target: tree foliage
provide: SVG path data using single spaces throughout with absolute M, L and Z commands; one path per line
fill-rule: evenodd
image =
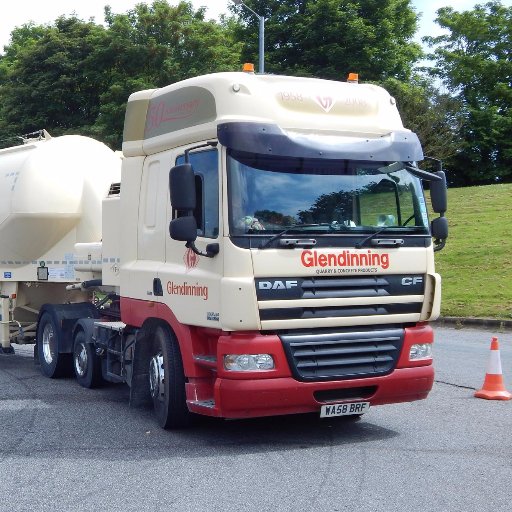
M 239 64 L 241 45 L 234 40 L 232 24 L 205 20 L 204 8 L 194 11 L 191 3 L 182 1 L 176 6 L 171 6 L 164 0 L 156 0 L 150 5 L 140 3 L 125 14 L 114 14 L 108 6 L 105 10 L 106 27 L 72 17 L 61 17 L 51 26 L 26 25 L 13 31 L 11 41 L 0 61 L 0 128 L 3 134 L 23 133 L 46 127 L 56 135 L 69 132 L 95 135 L 115 147 L 120 145 L 126 103 L 129 95 L 136 90 L 160 87 L 195 75 L 233 69 Z
M 266 68 L 268 72 L 335 79 L 344 79 L 349 72 L 358 72 L 363 80 L 380 80 L 390 77 L 406 80 L 411 76 L 413 65 L 423 55 L 420 46 L 412 41 L 417 28 L 417 16 L 411 6 L 410 0 L 248 0 L 244 3 L 265 19 L 265 50 Z M 244 21 L 239 30 L 239 37 L 244 43 L 243 58 L 254 62 L 258 54 L 258 20 L 246 7 L 233 5 L 229 8 Z
M 458 12 L 448 6 L 437 11 L 437 23 L 448 32 L 443 36 L 426 38 L 426 42 L 434 49 L 433 56 L 437 66 L 431 71 L 434 76 L 441 79 L 451 93 L 460 103 L 460 150 L 452 164 L 456 184 L 463 185 L 512 181 L 512 7 L 505 7 L 498 1 L 492 1 L 482 5 L 477 5 L 470 11 Z
M 450 183 L 460 185 L 512 181 L 512 7 L 507 8 L 495 0 L 460 13 L 447 6 L 438 11 L 437 23 L 447 32 L 443 36 L 427 38 L 435 64 L 428 77 L 418 75 L 415 67 L 423 51 L 413 40 L 417 27 L 417 16 L 409 0 L 245 0 L 245 4 L 265 18 L 265 66 L 267 72 L 343 80 L 350 71 L 359 72 L 361 81 L 381 84 L 396 98 L 405 126 L 418 133 L 426 154 L 448 161 Z M 126 102 L 131 92 L 164 86 L 195 75 L 226 70 L 238 70 L 242 61 L 258 61 L 258 18 L 243 6 L 231 4 L 232 17 L 224 17 L 219 21 L 205 20 L 205 8 L 194 10 L 190 2 L 182 1 L 172 7 L 166 0 L 155 0 L 150 4 L 140 3 L 125 13 L 117 14 L 105 7 L 105 25 L 62 16 L 49 25 L 26 24 L 14 30 L 0 60 L 0 139 L 45 128 L 53 134 L 80 133 L 94 136 L 116 148 L 120 147 Z M 441 81 L 446 89 L 446 94 L 436 87 Z
M 0 91 L 1 118 L 13 133 L 29 132 L 50 126 L 57 132 L 64 132 L 69 129 L 79 129 L 93 123 L 99 111 L 99 98 L 103 85 L 101 73 L 91 58 L 96 46 L 102 42 L 104 37 L 104 28 L 89 22 L 83 22 L 74 17 L 68 18 L 61 17 L 50 27 L 27 25 L 15 30 L 12 35 L 12 43 L 0 63 L 2 81 Z
M 459 118 L 460 105 L 458 100 L 446 93 L 442 93 L 425 78 L 415 76 L 410 82 L 404 82 L 391 77 L 380 83 L 397 100 L 397 104 L 404 126 L 416 133 L 421 141 L 424 154 L 445 161 L 450 161 L 458 154 L 461 142 L 460 137 L 461 120 Z

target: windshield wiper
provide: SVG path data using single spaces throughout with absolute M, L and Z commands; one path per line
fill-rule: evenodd
M 295 224 L 290 226 L 278 233 L 274 235 L 266 242 L 260 246 L 260 249 L 264 249 L 268 247 L 276 240 L 280 238 L 291 231 L 298 228 L 321 227 L 325 226 L 329 227 L 333 231 L 339 231 L 343 229 L 341 228 L 348 229 L 343 226 L 339 224 L 321 223 L 314 223 L 312 224 Z
M 355 248 L 358 249 L 362 248 L 367 242 L 371 240 L 378 235 L 385 231 L 389 229 L 396 229 L 396 226 L 384 226 L 372 233 L 361 241 L 355 244 Z M 403 245 L 404 241 L 403 239 L 384 239 L 372 241 L 372 245 L 384 246 L 391 247 L 395 247 Z

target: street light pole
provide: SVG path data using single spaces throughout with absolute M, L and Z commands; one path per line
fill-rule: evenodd
M 235 5 L 240 5 L 244 7 L 259 19 L 259 73 L 262 74 L 264 73 L 264 26 L 265 20 L 263 16 L 261 16 L 243 2 L 243 0 L 232 0 Z

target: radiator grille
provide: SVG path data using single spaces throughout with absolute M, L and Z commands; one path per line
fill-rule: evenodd
M 421 303 L 401 303 L 399 304 L 388 304 L 377 306 L 350 306 L 338 307 L 280 308 L 261 310 L 260 315 L 261 320 L 278 320 L 301 319 L 308 319 L 339 318 L 359 316 L 385 316 L 395 314 L 420 313 L 422 305 Z
M 389 275 L 377 277 L 320 277 L 298 278 L 284 277 L 267 279 L 263 278 L 256 279 L 256 293 L 259 301 L 274 300 L 321 299 L 327 298 L 384 297 L 400 295 L 424 294 L 424 280 L 422 275 Z
M 257 296 L 260 306 L 260 317 L 262 321 L 344 318 L 355 316 L 380 316 L 421 313 L 424 290 L 424 276 L 416 275 L 359 276 L 347 277 L 329 276 L 301 278 L 258 278 L 255 283 Z M 365 299 L 364 304 L 357 299 Z M 268 302 L 274 301 L 275 305 Z M 331 304 L 326 303 L 329 299 Z
M 363 331 L 326 332 L 311 334 L 294 333 L 280 335 L 287 358 L 295 378 L 302 381 L 335 380 L 380 376 L 390 373 L 396 366 L 403 342 L 403 329 L 394 328 Z

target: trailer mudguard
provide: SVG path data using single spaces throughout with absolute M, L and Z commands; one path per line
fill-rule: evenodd
M 96 307 L 92 303 L 86 302 L 81 303 L 67 304 L 44 304 L 39 311 L 38 324 L 43 314 L 46 313 L 50 314 L 54 321 L 55 326 L 57 330 L 58 350 L 59 353 L 72 353 L 73 349 L 73 336 L 77 322 L 79 319 L 99 319 L 100 315 Z M 87 325 L 85 322 L 81 325 Z

